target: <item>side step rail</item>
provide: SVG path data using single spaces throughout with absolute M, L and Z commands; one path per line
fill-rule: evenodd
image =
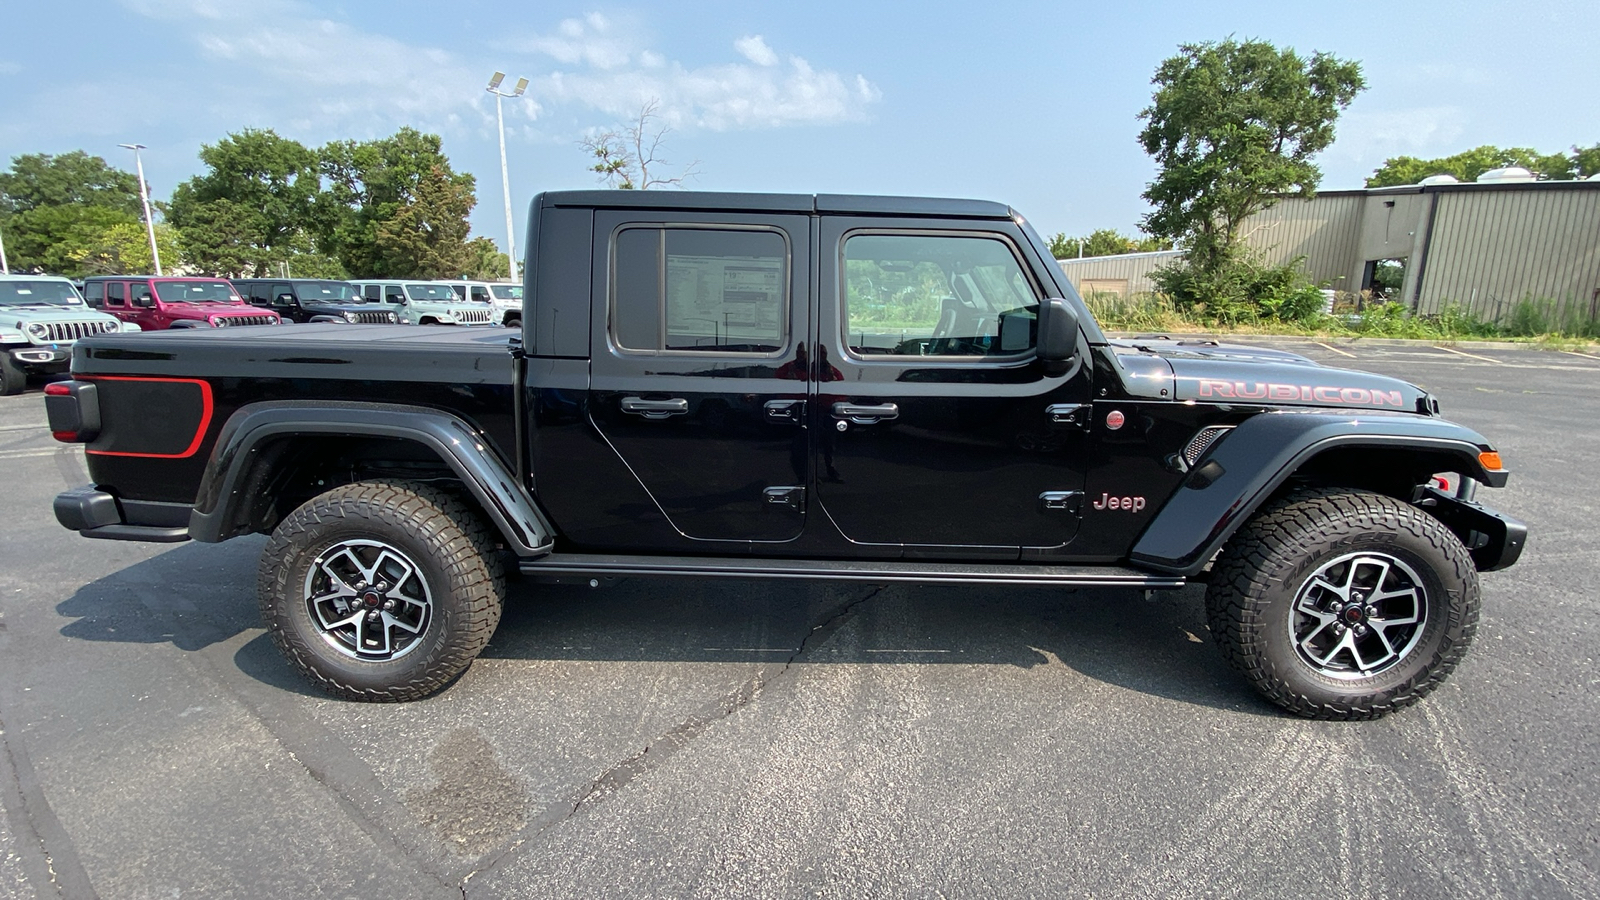
M 712 577 L 938 584 L 1007 584 L 1023 586 L 1120 587 L 1150 590 L 1183 588 L 1186 578 L 1112 566 L 1066 566 L 921 562 L 912 560 L 863 561 L 669 557 L 553 553 L 540 558 L 520 560 L 520 572 L 533 576 L 632 577 L 653 576 Z

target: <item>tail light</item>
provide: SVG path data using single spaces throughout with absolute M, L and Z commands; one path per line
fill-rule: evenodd
M 98 436 L 102 425 L 95 384 L 78 381 L 51 382 L 45 388 L 45 404 L 50 429 L 55 440 L 67 443 L 86 443 Z

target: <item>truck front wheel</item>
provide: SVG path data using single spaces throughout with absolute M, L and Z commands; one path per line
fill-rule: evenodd
M 1226 660 L 1271 701 L 1298 715 L 1326 719 L 1371 719 L 1417 701 L 1439 685 L 1463 657 L 1476 629 L 1480 600 L 1477 573 L 1469 554 L 1453 533 L 1426 512 L 1387 496 L 1353 490 L 1326 489 L 1292 493 L 1244 524 L 1216 561 L 1206 598 L 1209 627 Z
M 405 701 L 432 695 L 465 671 L 493 634 L 501 614 L 505 588 L 502 564 L 486 527 L 467 505 L 446 493 L 427 485 L 362 481 L 342 486 L 309 500 L 278 524 L 262 556 L 258 579 L 260 604 L 267 628 L 282 655 L 314 685 L 340 698 L 364 701 Z
M 26 387 L 27 374 L 25 369 L 15 361 L 7 350 L 0 348 L 0 395 L 9 396 L 21 393 Z

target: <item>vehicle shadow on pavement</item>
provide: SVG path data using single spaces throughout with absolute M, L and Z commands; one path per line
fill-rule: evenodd
M 255 586 L 256 563 L 261 540 L 246 538 L 215 546 L 187 543 L 83 585 L 73 595 L 55 606 L 57 614 L 72 620 L 59 629 L 63 636 L 85 640 L 151 644 L 168 643 L 184 651 L 198 651 L 259 625 Z
M 1058 664 L 1096 681 L 1189 704 L 1275 715 L 1219 658 L 1204 626 L 1203 588 L 1157 593 L 1148 601 L 1137 591 L 902 585 L 885 586 L 729 580 L 632 579 L 599 589 L 513 580 L 501 626 L 482 656 L 501 660 L 869 665 L 998 665 L 1027 669 Z M 90 641 L 171 645 L 191 653 L 260 627 L 254 584 L 259 539 L 243 539 L 212 546 L 182 545 L 84 585 L 57 606 L 63 636 Z M 239 647 L 233 662 L 244 675 L 272 687 L 307 696 L 322 696 L 289 669 L 264 633 Z

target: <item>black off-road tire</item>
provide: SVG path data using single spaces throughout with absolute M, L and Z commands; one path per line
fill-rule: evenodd
M 1295 492 L 1268 506 L 1239 530 L 1216 561 L 1206 599 L 1209 628 L 1226 661 L 1239 671 L 1269 700 L 1298 715 L 1321 719 L 1371 719 L 1412 704 L 1437 687 L 1464 657 L 1476 630 L 1480 604 L 1478 574 L 1468 552 L 1453 533 L 1423 510 L 1384 495 L 1346 489 L 1320 489 Z M 1366 674 L 1350 650 L 1339 651 L 1330 664 L 1319 665 L 1315 654 L 1335 641 L 1335 629 L 1355 621 L 1369 628 L 1363 635 L 1379 632 L 1378 622 L 1396 622 L 1408 616 L 1407 607 L 1424 609 L 1422 621 L 1407 631 L 1404 626 L 1385 626 L 1383 646 L 1363 637 L 1374 648 L 1368 656 L 1379 656 L 1406 636 L 1408 651 Z M 1366 619 L 1335 590 L 1333 585 L 1367 559 L 1369 577 L 1388 578 L 1389 593 L 1415 578 L 1417 591 L 1393 599 L 1395 612 Z M 1352 579 L 1343 585 L 1344 593 L 1359 598 L 1363 589 Z M 1397 565 L 1382 569 L 1383 559 Z
M 0 396 L 10 396 L 22 393 L 26 389 L 27 379 L 26 370 L 13 359 L 7 350 L 0 348 Z
M 280 522 L 263 553 L 258 576 L 259 603 L 268 632 L 287 661 L 317 687 L 339 698 L 372 702 L 395 702 L 422 698 L 441 690 L 467 669 L 492 636 L 500 619 L 505 591 L 503 561 L 485 524 L 465 502 L 431 486 L 410 483 L 360 482 L 335 488 L 306 502 Z M 386 647 L 407 641 L 402 652 L 362 655 L 354 645 L 363 633 L 351 625 L 343 629 L 325 628 L 315 609 L 339 609 L 327 618 L 343 616 L 343 607 L 315 603 L 311 597 L 336 593 L 317 589 L 330 583 L 327 574 L 336 565 L 352 572 L 358 556 L 342 554 L 351 549 L 363 553 L 392 551 L 385 562 L 401 560 L 414 566 L 415 577 L 394 585 L 394 591 L 429 597 L 427 616 L 416 615 L 420 635 L 378 625 Z M 402 602 L 401 607 L 422 609 L 422 604 Z M 356 640 L 341 642 L 339 636 L 348 633 Z

